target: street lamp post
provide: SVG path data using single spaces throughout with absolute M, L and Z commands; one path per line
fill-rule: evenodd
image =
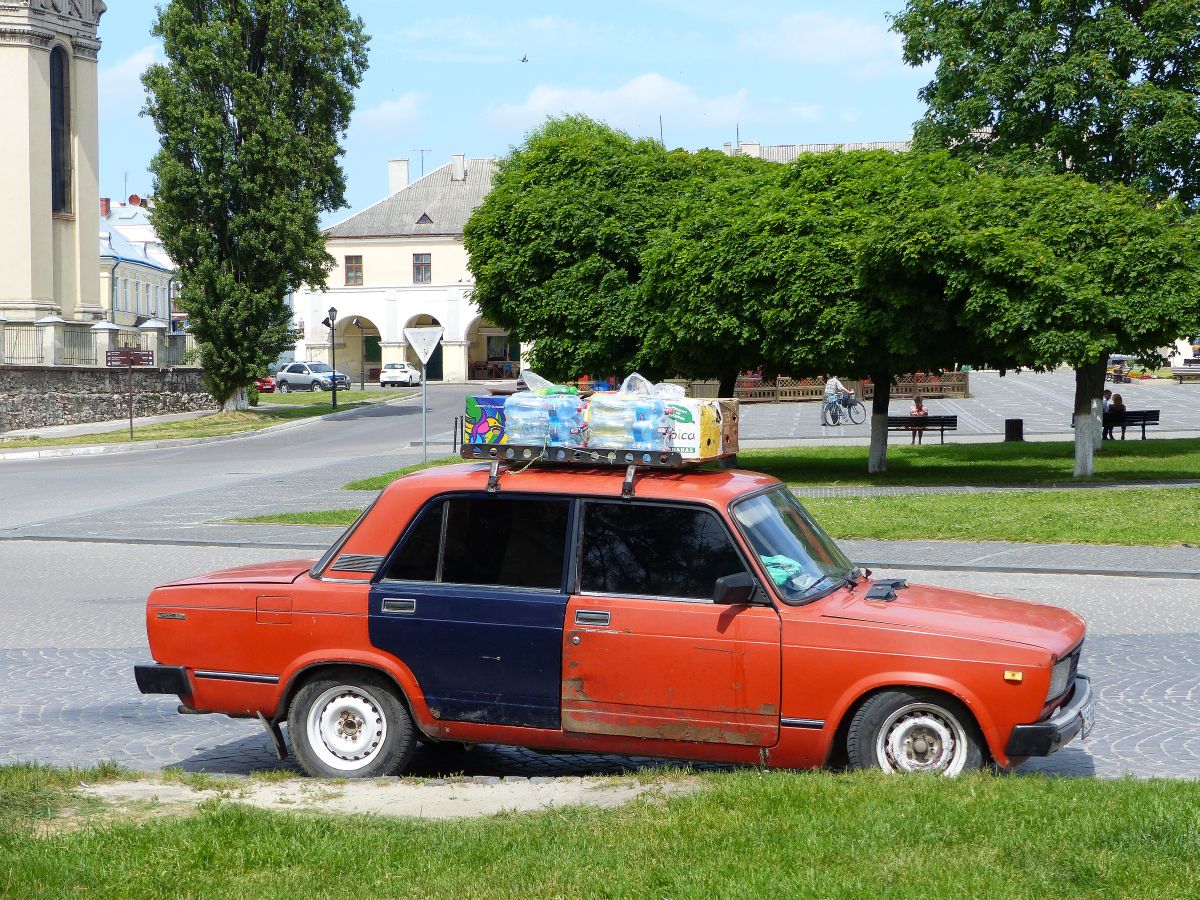
M 353 324 L 359 328 L 360 332 L 360 390 L 365 392 L 365 331 L 360 317 L 353 318 Z
M 330 307 L 328 311 L 328 321 L 330 329 L 330 350 L 332 374 L 331 382 L 332 386 L 332 406 L 333 410 L 337 410 L 337 383 L 335 330 L 337 314 L 336 308 Z

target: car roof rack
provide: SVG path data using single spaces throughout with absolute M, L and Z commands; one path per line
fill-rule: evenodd
M 626 472 L 622 492 L 623 499 L 631 499 L 634 494 L 634 479 L 638 468 L 655 469 L 694 469 L 713 459 L 698 460 L 684 459 L 680 453 L 673 451 L 656 451 L 627 448 L 617 449 L 593 449 L 552 446 L 505 444 L 501 445 L 461 444 L 460 455 L 465 460 L 491 462 L 487 491 L 493 493 L 499 490 L 500 466 L 532 465 L 626 467 Z

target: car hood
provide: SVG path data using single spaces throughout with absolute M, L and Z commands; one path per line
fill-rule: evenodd
M 1081 640 L 1086 630 L 1085 622 L 1077 615 L 1061 608 L 1027 601 L 918 584 L 896 590 L 896 599 L 888 601 L 866 600 L 865 595 L 870 584 L 862 582 L 855 589 L 838 591 L 825 600 L 822 615 L 829 618 L 882 624 L 930 632 L 1022 644 L 1047 649 L 1061 657 Z
M 292 583 L 301 575 L 309 570 L 314 563 L 314 559 L 299 559 L 243 566 L 200 575 L 173 582 L 164 586 L 174 586 L 229 583 L 254 583 L 277 584 Z

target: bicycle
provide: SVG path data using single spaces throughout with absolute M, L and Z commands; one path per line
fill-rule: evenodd
M 822 426 L 837 426 L 843 417 L 847 418 L 852 424 L 862 424 L 866 417 L 865 406 L 852 394 L 846 394 L 833 398 L 826 399 L 822 404 L 821 415 Z

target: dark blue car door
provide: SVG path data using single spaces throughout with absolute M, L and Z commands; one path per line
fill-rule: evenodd
M 369 624 L 371 644 L 394 655 L 411 669 L 433 714 L 440 719 L 556 729 L 560 727 L 562 638 L 566 605 L 566 564 L 573 509 L 570 499 L 530 495 L 469 494 L 440 498 L 425 507 L 406 531 L 371 590 Z

